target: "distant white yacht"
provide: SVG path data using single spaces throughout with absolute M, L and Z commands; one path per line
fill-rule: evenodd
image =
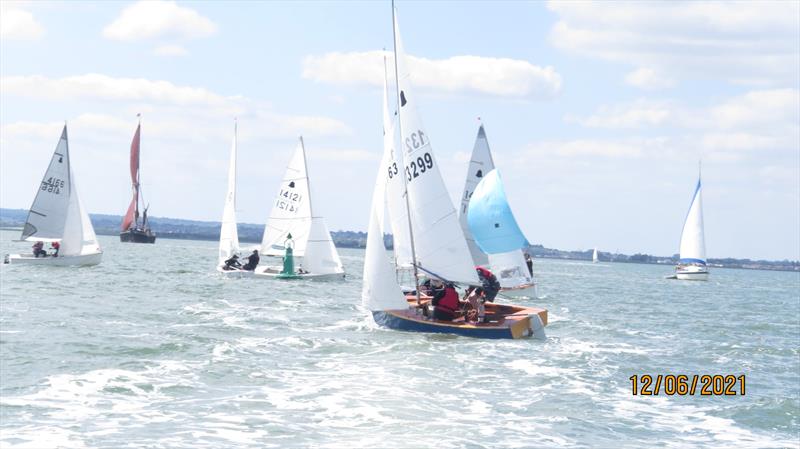
M 685 220 L 681 236 L 679 261 L 675 269 L 675 274 L 673 278 L 684 280 L 707 280 L 709 273 L 706 258 L 702 204 L 701 180 L 699 177 L 689 210 Z

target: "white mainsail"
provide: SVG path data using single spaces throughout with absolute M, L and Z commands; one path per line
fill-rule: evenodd
M 71 175 L 67 129 L 65 124 L 60 138 L 31 207 L 21 235 L 21 240 L 36 241 L 57 241 L 62 239 L 69 207 L 70 195 L 72 187 L 70 177 Z
M 311 213 L 310 192 L 307 174 L 304 145 L 301 138 L 289 163 L 275 200 L 263 234 L 261 248 L 262 254 L 274 256 L 283 256 L 285 252 L 284 244 L 290 233 L 294 244 L 294 256 L 301 257 L 305 254 L 305 250 L 311 226 Z
M 461 282 L 472 285 L 479 285 L 479 281 L 454 207 L 440 173 L 430 142 L 430 138 L 422 123 L 416 108 L 416 98 L 411 92 L 410 74 L 407 68 L 396 18 L 395 19 L 395 51 L 399 97 L 399 113 L 401 136 L 401 144 L 405 164 L 401 174 L 406 176 L 408 198 L 417 264 L 425 273 L 451 281 Z
M 701 179 L 698 180 L 693 199 L 686 217 L 681 236 L 680 249 L 680 263 L 699 263 L 706 264 L 706 256 L 704 236 L 704 226 L 702 204 Z
M 461 200 L 461 207 L 459 211 L 459 221 L 475 265 L 482 265 L 488 262 L 487 255 L 480 250 L 473 237 L 468 225 L 467 214 L 469 205 L 469 201 L 476 187 L 485 175 L 495 168 L 487 138 L 482 124 L 481 124 L 475 141 L 466 177 L 465 185 Z
M 385 196 L 385 204 L 388 210 L 389 221 L 393 238 L 393 243 L 395 263 L 397 267 L 408 267 L 413 264 L 409 231 L 409 226 L 405 196 L 405 184 L 403 180 L 403 160 L 401 152 L 397 150 L 396 145 L 395 122 L 391 120 L 388 104 L 388 82 L 385 70 L 383 105 L 383 126 L 384 136 L 383 140 L 384 154 L 381 165 L 387 175 L 382 177 L 384 185 L 380 188 L 385 190 L 385 195 L 382 194 L 382 204 L 375 209 L 381 221 L 381 229 L 383 233 L 387 230 L 383 224 L 384 212 L 383 205 Z
M 237 131 L 238 125 L 235 123 L 234 134 L 230 154 L 230 158 L 228 176 L 228 187 L 225 202 L 221 226 L 219 247 L 218 264 L 221 265 L 234 254 L 239 251 L 239 244 L 237 224 L 235 208 L 236 206 L 236 186 L 237 164 Z
M 592 257 L 592 261 L 595 263 L 599 261 L 597 249 L 595 248 L 594 248 Z

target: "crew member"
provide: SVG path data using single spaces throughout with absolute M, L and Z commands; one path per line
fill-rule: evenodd
M 254 271 L 260 261 L 260 256 L 259 258 L 258 250 L 253 250 L 252 254 L 247 258 L 248 262 L 242 267 L 243 270 Z

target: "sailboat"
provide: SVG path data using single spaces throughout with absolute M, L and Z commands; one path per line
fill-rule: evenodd
M 240 249 L 235 208 L 236 204 L 237 142 L 237 126 L 235 123 L 233 139 L 230 152 L 230 158 L 228 174 L 228 186 L 221 225 L 219 246 L 217 267 L 217 271 L 229 275 L 238 277 L 252 274 L 252 272 L 239 269 L 227 270 L 223 269 L 226 260 L 239 253 Z
M 397 83 L 398 127 L 403 150 L 397 157 L 402 159 L 398 167 L 391 153 L 393 145 L 384 145 L 384 152 L 373 196 L 365 261 L 362 303 L 379 325 L 398 330 L 439 333 L 448 333 L 481 338 L 519 338 L 532 335 L 544 336 L 543 328 L 547 320 L 547 310 L 489 303 L 485 307 L 489 322 L 471 323 L 460 316 L 451 321 L 429 319 L 422 314 L 422 308 L 429 305 L 431 298 L 420 293 L 419 276 L 465 285 L 480 285 L 464 235 L 458 222 L 457 214 L 445 186 L 427 133 L 416 109 L 416 99 L 410 91 L 409 73 L 406 69 L 403 51 L 393 7 L 393 23 L 395 35 L 395 71 Z M 381 225 L 385 207 L 390 216 L 402 214 L 397 208 L 405 206 L 408 230 L 408 248 L 411 258 L 416 287 L 414 292 L 404 292 L 398 283 L 383 243 L 383 230 Z M 400 202 L 388 186 L 395 177 L 404 180 L 404 201 Z
M 469 227 L 477 245 L 482 252 L 488 255 L 488 261 L 501 286 L 501 291 L 518 295 L 535 295 L 535 285 L 528 269 L 524 255 L 529 244 L 517 223 L 509 206 L 498 170 L 494 169 L 485 174 L 474 190 L 469 203 L 467 216 Z
M 103 253 L 99 245 L 90 219 L 80 200 L 75 182 L 75 178 L 70 161 L 67 127 L 65 124 L 60 138 L 28 214 L 20 239 L 29 242 L 58 242 L 60 246 L 56 256 L 50 255 L 36 258 L 33 254 L 11 254 L 5 256 L 5 263 L 16 264 L 31 264 L 65 266 L 75 266 L 96 265 L 101 262 Z
M 476 266 L 481 265 L 489 265 L 501 284 L 501 291 L 508 296 L 536 296 L 536 286 L 532 273 L 525 263 L 525 252 L 528 247 L 528 242 L 521 233 L 523 246 L 514 249 L 514 254 L 501 255 L 496 253 L 492 255 L 488 254 L 476 241 L 470 228 L 468 215 L 471 200 L 478 186 L 495 168 L 484 127 L 481 123 L 476 138 L 467 174 L 459 212 L 461 226 L 467 240 L 473 260 Z M 481 207 L 504 207 L 511 213 L 503 192 L 501 197 L 494 198 L 504 203 L 495 205 L 485 204 Z M 492 181 L 493 188 L 499 187 L 502 192 L 502 186 L 499 182 L 499 173 L 497 179 Z M 523 265 L 517 265 L 521 260 Z M 483 192 L 489 194 L 488 189 Z M 513 221 L 513 215 L 510 216 Z
M 675 274 L 669 278 L 684 280 L 707 280 L 709 273 L 706 260 L 704 234 L 704 227 L 702 205 L 701 179 L 699 177 L 689 210 L 685 220 L 681 236 L 679 255 L 679 261 L 675 268 Z
M 329 279 L 344 278 L 345 273 L 341 261 L 323 217 L 314 214 L 312 192 L 310 186 L 303 138 L 301 137 L 289 164 L 277 194 L 262 238 L 261 249 L 262 255 L 278 257 L 282 258 L 282 265 L 268 266 L 258 266 L 253 274 L 257 277 L 267 277 L 287 279 Z
M 592 258 L 592 262 L 594 263 L 598 263 L 599 261 L 597 248 L 594 248 L 593 251 Z
M 139 206 L 141 194 L 140 171 L 140 138 L 141 122 L 139 122 L 131 144 L 130 153 L 130 170 L 133 193 L 133 197 L 121 224 L 120 242 L 147 243 L 155 243 L 156 235 L 150 230 L 147 214 L 149 206 L 146 206 L 143 212 L 141 222 L 140 221 L 140 210 Z

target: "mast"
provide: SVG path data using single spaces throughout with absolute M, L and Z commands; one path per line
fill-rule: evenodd
M 404 189 L 404 193 L 406 208 L 409 230 L 409 235 L 412 257 L 412 262 L 414 273 L 415 288 L 417 304 L 419 305 L 420 301 L 419 283 L 417 263 L 412 223 L 411 221 L 409 200 L 406 175 L 403 175 Z M 398 121 L 398 129 L 401 142 L 403 137 L 402 128 L 402 123 L 400 109 L 401 93 L 399 83 L 397 45 L 397 36 L 394 0 L 392 0 L 392 20 L 393 36 L 394 58 L 396 93 Z
M 299 137 L 301 146 L 301 150 L 303 155 L 303 161 L 305 172 L 305 179 L 307 186 L 308 193 L 309 211 L 310 217 L 312 220 L 314 216 L 313 211 L 313 207 L 308 168 L 306 154 L 304 146 L 304 141 L 302 136 Z

